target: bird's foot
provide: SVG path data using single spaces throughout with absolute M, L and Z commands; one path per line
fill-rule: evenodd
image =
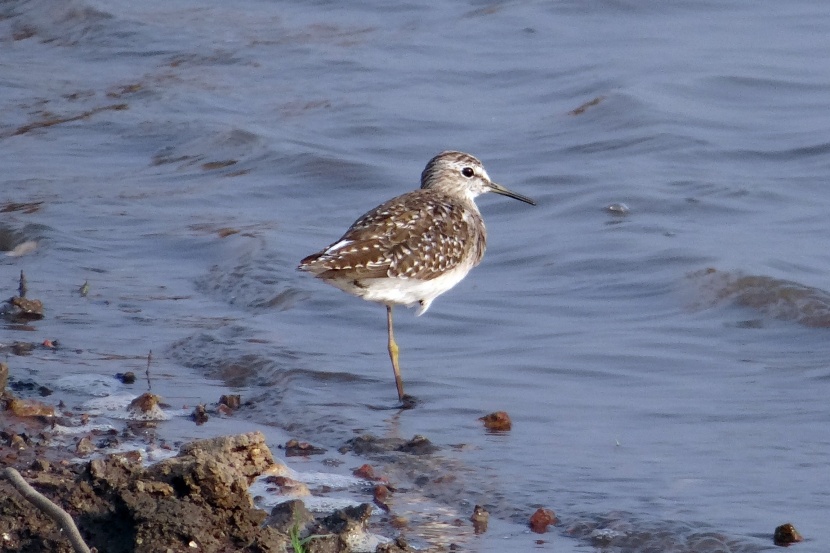
M 393 405 L 367 405 L 370 409 L 379 411 L 394 410 L 401 411 L 411 409 L 417 405 L 418 401 L 416 398 L 408 394 L 404 394 L 403 397 L 399 398 L 399 402 Z
M 404 394 L 400 399 L 401 404 L 400 407 L 402 410 L 406 410 L 411 409 L 415 407 L 418 401 L 415 397 L 408 394 Z

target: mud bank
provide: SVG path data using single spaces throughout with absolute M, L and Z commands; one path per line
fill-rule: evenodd
M 340 552 L 365 551 L 365 535 L 371 509 L 368 505 L 340 510 L 318 518 L 292 509 L 293 502 L 278 505 L 269 519 L 267 512 L 255 507 L 248 488 L 258 476 L 282 473 L 285 466 L 275 461 L 260 432 L 195 441 L 183 446 L 176 456 L 145 467 L 136 453 L 109 454 L 81 464 L 72 464 L 56 456 L 54 461 L 46 461 L 43 449 L 33 448 L 31 453 L 17 456 L 17 468 L 32 486 L 71 515 L 86 543 L 100 552 L 116 553 L 193 551 L 216 552 L 222 551 L 283 552 L 293 550 L 292 537 L 297 543 L 311 536 L 302 546 L 306 552 Z M 5 480 L 0 480 L 0 537 L 3 551 L 72 552 L 72 548 L 53 520 L 31 505 Z M 390 552 L 412 551 L 405 543 L 399 540 L 377 545 L 372 550 Z M 6 461 L 15 456 L 3 451 Z

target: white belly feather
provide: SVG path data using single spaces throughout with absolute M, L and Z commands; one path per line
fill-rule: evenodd
M 350 279 L 325 279 L 326 282 L 348 293 L 359 297 L 365 300 L 384 304 L 412 306 L 416 304 L 420 304 L 416 314 L 421 315 L 428 309 L 432 301 L 438 296 L 451 289 L 461 281 L 472 268 L 472 264 L 462 264 L 431 280 L 422 280 L 410 278 L 371 278 L 358 280 Z

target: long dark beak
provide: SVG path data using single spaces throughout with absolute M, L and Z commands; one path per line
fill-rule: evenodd
M 494 182 L 490 182 L 489 185 L 492 192 L 509 197 L 510 197 L 535 206 L 536 202 L 530 198 L 517 193 L 510 190 Z

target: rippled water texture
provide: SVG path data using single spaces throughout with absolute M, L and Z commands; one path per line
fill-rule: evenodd
M 227 3 L 31 0 L 0 4 L 0 246 L 16 253 L 0 262 L 0 283 L 11 297 L 22 269 L 32 294 L 45 302 L 47 318 L 27 328 L 4 326 L 0 341 L 58 339 L 64 347 L 54 352 L 8 359 L 13 373 L 43 381 L 73 375 L 142 371 L 147 352 L 153 349 L 155 390 L 176 406 L 214 400 L 229 388 L 252 402 L 219 431 L 242 431 L 264 424 L 274 446 L 289 435 L 335 450 L 357 434 L 406 439 L 422 433 L 441 449 L 435 455 L 417 458 L 364 455 L 408 491 L 397 498 L 396 513 L 435 525 L 435 535 L 452 535 L 454 519 L 467 520 L 475 503 L 486 505 L 492 517 L 489 533 L 464 538 L 474 551 L 589 550 L 602 545 L 614 551 L 759 551 L 769 548 L 774 527 L 789 521 L 806 537 L 798 552 L 828 550 L 830 343 L 828 336 L 830 170 L 830 15 L 823 1 L 673 2 L 348 3 L 247 1 Z M 359 301 L 294 270 L 300 259 L 335 240 L 360 213 L 415 187 L 426 160 L 448 147 L 478 155 L 496 181 L 539 201 L 536 208 L 493 195 L 478 200 L 491 236 L 484 262 L 422 317 L 395 311 L 403 377 L 419 407 L 397 413 L 382 307 Z M 554 509 L 563 522 L 544 537 L 526 533 L 525 520 L 538 506 Z M 510 433 L 487 434 L 477 417 L 503 409 L 514 419 Z M 171 421 L 183 438 L 196 431 Z M 623 202 L 629 212 L 604 209 Z

